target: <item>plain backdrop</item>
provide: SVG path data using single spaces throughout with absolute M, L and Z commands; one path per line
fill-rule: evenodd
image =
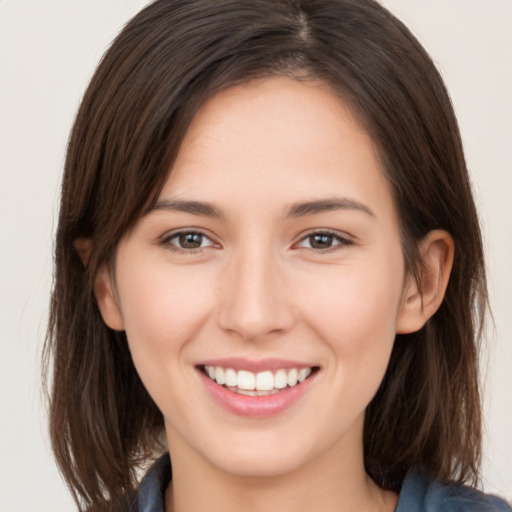
M 0 0 L 0 512 L 65 512 L 74 510 L 70 497 L 57 471 L 49 449 L 39 373 L 39 359 L 45 331 L 52 270 L 52 239 L 57 211 L 59 184 L 68 132 L 85 86 L 106 47 L 126 21 L 147 2 L 140 0 Z M 484 228 L 495 328 L 490 330 L 484 356 L 486 437 L 484 475 L 484 489 L 512 498 L 512 264 L 512 129 L 512 0 L 384 0 L 384 4 L 407 24 L 433 56 L 447 83 L 459 120 Z

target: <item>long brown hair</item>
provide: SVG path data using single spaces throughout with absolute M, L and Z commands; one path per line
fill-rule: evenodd
M 101 319 L 92 287 L 99 265 L 110 262 L 118 241 L 154 202 L 171 169 L 185 131 L 201 103 L 221 89 L 250 79 L 283 74 L 298 80 L 319 80 L 330 85 L 351 107 L 376 144 L 400 214 L 403 251 L 408 269 L 416 276 L 421 264 L 416 245 L 431 229 L 443 228 L 453 236 L 456 248 L 454 266 L 444 302 L 420 332 L 397 336 L 386 376 L 368 408 L 364 428 L 364 453 L 367 472 L 382 488 L 398 490 L 408 469 L 420 466 L 441 480 L 477 481 L 481 439 L 481 409 L 478 385 L 478 341 L 487 300 L 481 236 L 455 115 L 441 78 L 428 55 L 407 28 L 374 0 L 157 0 L 132 19 L 118 36 L 102 60 L 84 96 L 71 133 L 65 166 L 55 252 L 55 275 L 44 364 L 49 393 L 51 439 L 57 461 L 79 507 L 94 510 L 117 509 L 122 495 L 136 486 L 137 468 L 159 449 L 158 441 L 163 431 L 163 417 L 144 388 L 133 365 L 124 334 L 109 329 Z M 90 258 L 85 268 L 72 243 L 83 236 L 94 241 Z

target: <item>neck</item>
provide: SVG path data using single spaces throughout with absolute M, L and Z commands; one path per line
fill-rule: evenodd
M 346 512 L 356 510 L 371 512 L 393 512 L 398 498 L 394 493 L 383 491 L 369 478 L 364 469 L 362 449 L 362 440 L 347 439 L 327 452 L 288 473 L 269 476 L 240 475 L 231 473 L 217 467 L 206 461 L 189 446 L 178 443 L 178 449 L 171 449 L 173 480 L 166 493 L 166 512 L 186 512 L 192 510 L 199 512 L 237 512 L 241 510 L 248 512 L 268 512 L 268 510 L 278 510 L 282 512 L 296 512 L 318 510 L 325 512 Z M 172 441 L 168 445 L 174 447 Z

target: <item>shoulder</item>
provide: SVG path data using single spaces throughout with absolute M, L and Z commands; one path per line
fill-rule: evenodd
M 503 500 L 495 496 L 482 493 L 470 487 L 454 484 L 444 484 L 431 479 L 423 473 L 413 472 L 408 475 L 404 481 L 396 510 L 395 512 L 512 512 L 510 506 Z
M 506 502 L 495 496 L 485 494 L 466 486 L 452 484 L 447 485 L 431 479 L 423 473 L 417 472 L 411 472 L 404 481 L 397 506 L 395 512 L 512 512 L 511 508 Z M 144 477 L 136 493 L 127 497 L 126 512 L 164 512 L 164 500 L 166 488 L 172 477 L 169 454 L 165 453 L 153 464 Z
M 154 462 L 142 480 L 136 492 L 128 496 L 126 500 L 125 512 L 164 512 L 165 492 L 172 476 L 169 454 L 167 452 Z

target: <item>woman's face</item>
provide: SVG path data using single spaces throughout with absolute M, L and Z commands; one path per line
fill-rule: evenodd
M 362 465 L 362 428 L 365 409 L 383 378 L 400 321 L 406 277 L 400 243 L 399 224 L 391 194 L 371 140 L 348 109 L 326 86 L 279 77 L 240 85 L 219 93 L 202 106 L 189 128 L 176 162 L 154 209 L 142 218 L 119 244 L 115 267 L 115 312 L 103 313 L 108 324 L 126 331 L 133 360 L 145 386 L 163 414 L 172 458 L 187 457 L 239 475 L 277 475 L 328 459 Z

